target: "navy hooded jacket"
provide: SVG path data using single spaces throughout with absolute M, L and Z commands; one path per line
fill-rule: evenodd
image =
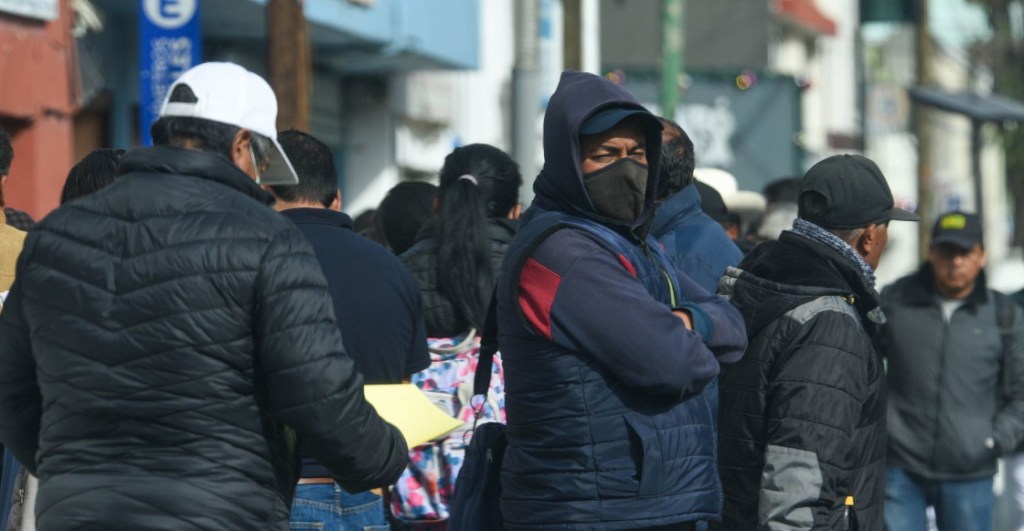
M 730 239 L 722 227 L 702 210 L 700 195 L 695 185 L 689 185 L 665 200 L 655 212 L 651 233 L 662 245 L 674 264 L 709 292 L 716 292 L 719 279 L 724 275 L 727 267 L 738 265 L 743 257 L 741 251 Z
M 575 529 L 602 530 L 639 528 L 719 518 L 723 498 L 716 471 L 713 418 L 701 391 L 719 372 L 719 363 L 739 360 L 746 345 L 741 316 L 724 299 L 711 295 L 673 267 L 654 239 L 644 234 L 653 208 L 661 130 L 652 115 L 646 138 L 649 174 L 643 213 L 632 223 L 615 222 L 597 214 L 583 184 L 578 130 L 581 124 L 596 112 L 612 106 L 644 109 L 624 89 L 602 78 L 572 71 L 564 73 L 547 111 L 544 127 L 545 165 L 535 184 L 536 198 L 505 258 L 498 290 L 499 345 L 504 359 L 508 444 L 502 468 L 502 517 L 507 530 Z M 673 307 L 688 310 L 693 318 L 693 332 L 671 311 Z

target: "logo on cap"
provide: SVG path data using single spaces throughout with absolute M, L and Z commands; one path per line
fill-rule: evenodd
M 964 215 L 960 214 L 950 214 L 943 217 L 940 221 L 940 228 L 943 230 L 963 230 L 966 226 L 967 221 Z

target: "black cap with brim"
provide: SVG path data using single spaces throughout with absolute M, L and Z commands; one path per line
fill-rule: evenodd
M 660 124 L 655 116 L 646 110 L 634 108 L 611 108 L 600 111 L 588 118 L 580 127 L 579 134 L 584 135 L 588 135 L 601 133 L 610 129 L 623 120 L 634 115 L 641 115 Z
M 811 167 L 801 180 L 800 194 L 801 198 L 799 217 L 828 229 L 855 229 L 893 220 L 904 221 L 920 221 L 919 216 L 911 212 L 895 207 L 894 200 L 885 177 L 875 163 L 869 159 L 859 155 L 844 154 L 828 157 Z M 808 193 L 818 193 L 825 201 L 825 211 L 820 215 L 812 215 L 804 210 L 803 196 Z
M 905 221 L 920 222 L 920 216 L 914 213 L 897 207 L 893 207 L 889 211 L 885 213 L 885 219 L 880 221 Z
M 711 186 L 699 181 L 694 180 L 694 185 L 697 190 L 701 200 L 701 210 L 713 220 L 720 223 L 725 222 L 728 218 L 728 213 L 726 205 L 720 193 Z
M 932 232 L 931 246 L 945 243 L 954 245 L 962 249 L 969 250 L 983 243 L 983 231 L 981 221 L 977 215 L 960 211 L 954 211 L 943 214 L 937 219 Z

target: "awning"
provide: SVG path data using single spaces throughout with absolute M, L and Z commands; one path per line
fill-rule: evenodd
M 479 31 L 479 0 L 426 0 L 361 2 L 349 0 L 304 0 L 304 10 L 309 26 L 309 38 L 317 65 L 345 74 L 374 74 L 441 69 L 472 69 L 478 67 Z M 266 45 L 266 0 L 201 0 L 199 9 L 204 42 L 230 42 L 260 50 Z M 134 21 L 138 8 L 138 1 L 116 0 L 91 0 L 102 12 L 115 15 L 121 20 Z
M 809 32 L 824 35 L 836 35 L 836 23 L 819 11 L 813 0 L 775 0 L 773 7 L 776 14 L 786 20 Z
M 934 88 L 914 87 L 907 90 L 911 100 L 938 109 L 966 116 L 976 121 L 989 122 L 1018 121 L 1024 121 L 1024 103 L 997 94 L 981 95 L 971 92 L 951 92 Z

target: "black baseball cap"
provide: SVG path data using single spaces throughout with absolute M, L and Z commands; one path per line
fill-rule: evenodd
M 844 154 L 829 157 L 817 163 L 805 173 L 800 185 L 799 217 L 827 229 L 849 230 L 892 220 L 920 221 L 919 215 L 895 207 L 892 194 L 884 176 L 876 164 L 868 158 L 858 155 Z M 824 197 L 826 209 L 821 214 L 805 212 L 803 197 L 811 191 Z
M 983 243 L 983 233 L 981 220 L 976 214 L 959 211 L 954 211 L 943 214 L 937 219 L 932 232 L 931 246 L 943 243 L 949 243 L 966 250 L 972 249 L 975 245 Z
M 724 222 L 728 220 L 728 213 L 726 205 L 720 193 L 711 186 L 699 181 L 694 180 L 694 184 L 700 196 L 702 211 L 713 220 L 720 223 Z

